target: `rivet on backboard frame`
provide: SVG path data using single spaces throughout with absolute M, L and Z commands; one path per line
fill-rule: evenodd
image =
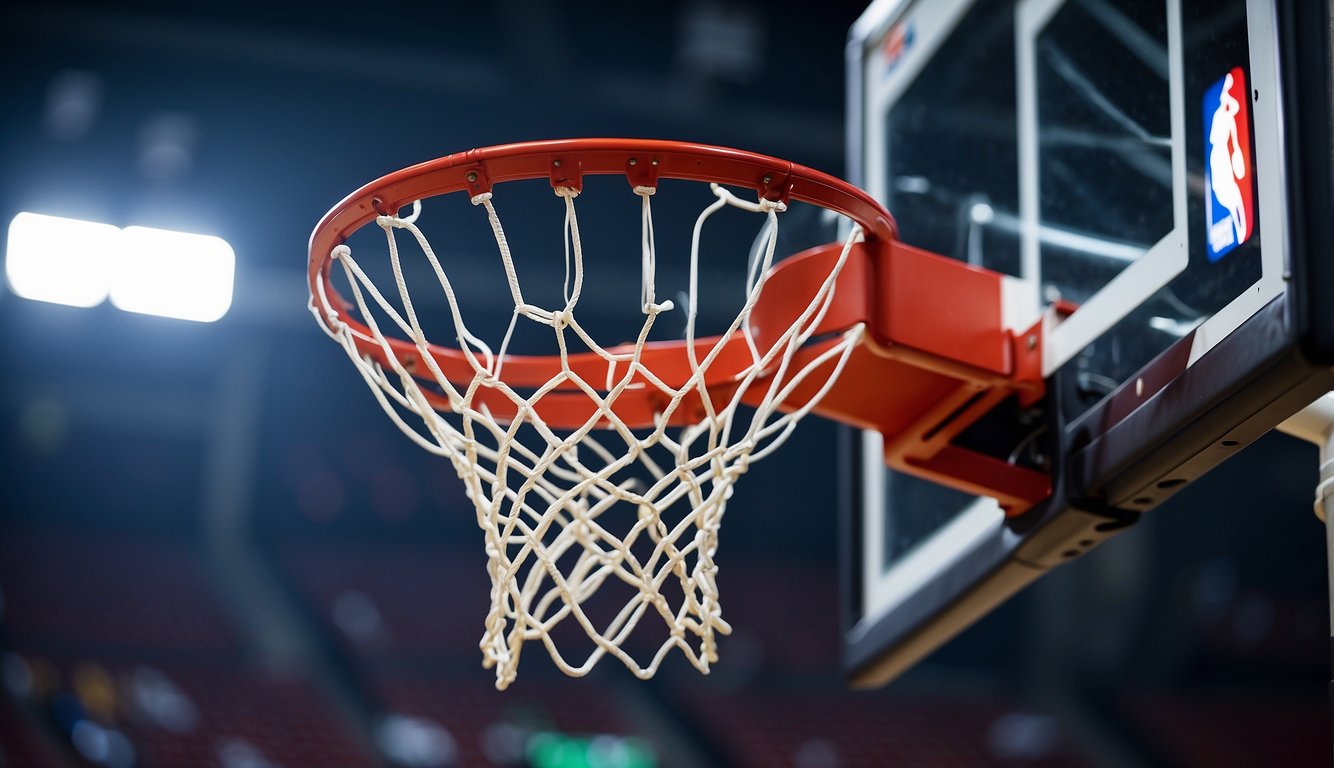
M 1037 345 L 1037 339 L 1036 335 L 1029 335 L 1026 340 L 1027 348 L 1031 350 L 1035 349 Z

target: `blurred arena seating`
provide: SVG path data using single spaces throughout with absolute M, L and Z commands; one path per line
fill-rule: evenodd
M 830 690 L 768 690 L 723 698 L 704 689 L 691 689 L 681 694 L 683 710 L 716 742 L 731 766 L 837 765 L 849 768 L 908 765 L 924 768 L 962 768 L 981 765 L 1019 765 L 1047 768 L 1088 766 L 1065 742 L 1053 717 L 1028 713 L 1001 697 L 970 696 L 965 698 L 938 696 L 889 697 L 881 694 L 851 695 Z
M 54 744 L 49 741 L 41 725 L 7 696 L 0 695 L 0 765 L 12 768 L 23 766 L 30 768 L 63 768 L 68 765 Z
M 1285 694 L 1268 691 L 1249 693 L 1234 690 L 1144 691 L 1125 696 L 1121 704 L 1128 722 L 1138 731 L 1157 764 L 1180 766 L 1187 768 L 1237 768 L 1266 765 L 1302 768 L 1330 765 L 1330 723 L 1324 698 L 1316 685 L 1306 690 Z
M 356 658 L 451 658 L 475 665 L 480 656 L 477 643 L 488 606 L 489 585 L 481 552 L 466 555 L 429 545 L 399 544 L 378 546 L 339 541 L 297 540 L 282 546 L 278 553 L 283 566 L 314 618 Z
M 283 564 L 315 617 L 362 664 L 395 660 L 428 659 L 461 662 L 464 667 L 476 666 L 481 657 L 477 646 L 488 607 L 489 583 L 480 553 L 420 544 L 386 546 L 359 545 L 348 542 L 299 540 L 282 547 Z M 816 672 L 827 675 L 839 668 L 838 625 L 835 574 L 829 569 L 813 565 L 767 563 L 751 559 L 723 559 L 718 576 L 725 618 L 734 627 L 734 636 L 719 639 L 727 665 L 747 669 L 759 663 L 793 674 Z M 626 646 L 643 659 L 658 648 L 649 618 Z M 594 614 L 607 607 L 595 604 L 588 609 Z
M 734 634 L 720 639 L 721 661 L 707 678 L 671 657 L 658 680 L 639 684 L 612 664 L 581 680 L 566 680 L 535 647 L 516 684 L 499 693 L 476 648 L 489 590 L 481 554 L 431 541 L 359 541 L 343 536 L 289 537 L 268 550 L 299 612 L 319 636 L 352 698 L 351 710 L 324 679 L 262 671 L 218 595 L 228 587 L 211 580 L 189 538 L 28 526 L 6 528 L 0 538 L 0 585 L 5 601 L 0 627 L 6 695 L 0 703 L 0 739 L 7 768 L 77 766 L 349 766 L 408 765 L 390 759 L 389 728 L 428 729 L 443 766 L 521 766 L 537 733 L 626 740 L 662 756 L 690 755 L 685 764 L 818 767 L 1019 765 L 1052 768 L 1093 764 L 1058 713 L 985 682 L 863 693 L 845 691 L 838 669 L 837 610 L 831 572 L 816 565 L 780 564 L 739 556 L 721 561 L 719 578 Z M 1324 765 L 1330 736 L 1319 693 L 1201 691 L 1182 684 L 1118 697 L 1113 708 L 1132 751 L 1151 764 L 1191 766 Z M 1195 631 L 1180 645 L 1200 669 L 1232 669 L 1232 675 L 1310 677 L 1313 605 L 1253 589 L 1199 612 Z M 118 738 L 128 745 L 134 761 L 117 763 Z M 105 760 L 86 757 L 94 741 Z
M 752 634 L 762 656 L 758 662 L 794 672 L 837 669 L 839 662 L 839 604 L 835 597 L 838 593 L 836 571 L 815 565 L 788 564 L 733 558 L 720 565 L 719 590 L 724 596 L 724 615 L 743 639 Z
M 7 597 L 5 613 L 9 641 L 19 649 L 57 649 L 79 652 L 92 649 L 131 653 L 236 655 L 238 642 L 198 569 L 191 543 L 183 539 L 59 529 L 10 529 L 0 541 L 0 581 Z
M 489 675 L 424 673 L 414 671 L 381 669 L 371 674 L 372 695 L 386 711 L 424 718 L 442 724 L 458 739 L 460 765 L 505 765 L 506 756 L 522 757 L 524 740 L 537 732 L 626 737 L 641 734 L 643 729 L 625 713 L 624 704 L 604 681 L 594 678 L 580 680 L 577 690 L 560 681 L 521 678 L 506 692 L 496 691 Z M 645 743 L 652 739 L 641 735 Z
M 671 656 L 660 679 L 629 689 L 646 693 L 660 720 L 677 721 L 702 752 L 723 765 L 867 766 L 1084 765 L 1063 738 L 1054 718 L 1028 713 L 1002 696 L 936 695 L 928 700 L 846 692 L 838 672 L 837 609 L 833 572 L 823 568 L 736 558 L 721 562 L 719 579 L 733 636 L 719 639 L 722 659 L 709 679 Z M 518 681 L 506 693 L 495 692 L 490 672 L 479 672 L 478 638 L 489 588 L 481 558 L 423 544 L 393 546 L 307 539 L 290 542 L 281 549 L 284 566 L 312 614 L 348 659 L 367 696 L 384 712 L 427 718 L 446 727 L 457 738 L 462 765 L 490 765 L 508 732 L 547 728 L 566 733 L 635 735 L 654 742 L 642 718 L 632 717 L 623 700 L 627 692 L 599 674 L 571 682 L 554 675 L 542 649 L 530 649 Z
M 643 730 L 624 713 L 607 681 L 595 676 L 569 682 L 541 664 L 543 652 L 533 647 L 518 681 L 505 692 L 495 690 L 493 673 L 481 668 L 477 643 L 487 610 L 489 586 L 482 558 L 424 544 L 359 545 L 343 542 L 304 540 L 283 546 L 281 560 L 312 615 L 344 656 L 364 696 L 383 717 L 408 716 L 439 724 L 456 738 L 461 765 L 505 765 L 505 754 L 523 755 L 522 744 L 509 743 L 543 730 L 571 734 L 633 736 Z
M 284 766 L 365 766 L 374 762 L 364 746 L 348 737 L 347 729 L 326 699 L 306 679 L 277 677 L 251 669 L 213 665 L 202 667 L 171 665 L 162 669 L 198 707 L 198 728 L 185 734 L 143 725 L 132 730 L 148 764 L 165 766 L 210 765 L 217 759 L 219 750 L 229 747 L 228 739 L 242 739 L 272 762 Z
M 192 766 L 277 765 L 365 766 L 377 763 L 362 745 L 349 738 L 347 726 L 309 679 L 276 676 L 253 667 L 202 573 L 189 541 L 118 533 L 102 535 L 61 530 L 10 529 L 0 539 L 0 584 L 5 588 L 5 682 L 10 696 L 0 713 L 0 727 L 9 765 L 69 765 L 76 754 L 91 764 L 120 768 L 135 766 Z

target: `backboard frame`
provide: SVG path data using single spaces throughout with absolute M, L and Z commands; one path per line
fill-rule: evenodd
M 948 568 L 918 568 L 877 613 L 867 611 L 864 480 L 875 463 L 875 442 L 851 429 L 844 432 L 844 508 L 845 668 L 854 685 L 868 686 L 887 682 L 1053 566 L 1087 552 L 1334 386 L 1334 316 L 1327 298 L 1334 294 L 1334 270 L 1325 253 L 1334 239 L 1330 216 L 1311 213 L 1331 209 L 1334 154 L 1331 143 L 1330 3 L 1252 0 L 1247 5 L 1248 30 L 1261 31 L 1265 44 L 1251 46 L 1252 85 L 1261 97 L 1272 94 L 1283 101 L 1267 125 L 1256 119 L 1256 166 L 1279 171 L 1260 173 L 1264 200 L 1284 202 L 1261 208 L 1266 259 L 1283 259 L 1282 280 L 1268 280 L 1170 346 L 1091 409 L 1067 424 L 1061 406 L 1046 409 L 1054 457 L 1052 499 L 1017 518 L 996 520 L 962 536 Z M 864 70 L 867 51 L 912 3 L 905 0 L 875 2 L 852 30 L 848 46 L 849 166 L 853 183 L 867 185 Z M 1045 370 L 1051 407 L 1074 391 L 1076 373 L 1065 350 L 1056 349 Z M 950 7 L 968 7 L 968 0 L 956 0 Z M 1041 3 L 1054 8 L 1061 0 Z

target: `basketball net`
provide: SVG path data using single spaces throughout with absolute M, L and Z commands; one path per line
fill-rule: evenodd
M 829 275 L 789 329 L 769 342 L 757 340 L 749 319 L 773 266 L 782 202 L 742 200 L 717 184 L 710 186 L 716 198 L 697 218 L 692 235 L 684 348 L 689 374 L 677 382 L 642 363 L 651 329 L 674 302 L 658 300 L 651 186 L 632 188 L 641 199 L 642 323 L 635 342 L 609 348 L 594 340 L 577 319 L 584 283 L 584 261 L 573 187 L 554 187 L 565 211 L 566 280 L 563 305 L 547 309 L 526 301 L 491 191 L 470 200 L 485 211 L 507 280 L 514 311 L 504 336 L 494 349 L 469 331 L 448 273 L 415 222 L 421 210 L 418 202 L 409 217 L 379 216 L 375 221 L 385 232 L 394 285 L 390 291 L 379 290 L 343 244 L 330 253 L 347 275 L 353 301 L 372 339 L 342 323 L 321 283 L 310 307 L 326 332 L 342 346 L 393 423 L 421 448 L 450 459 L 474 507 L 485 541 L 492 601 L 480 643 L 485 667 L 496 669 L 498 690 L 513 682 L 524 643 L 540 641 L 562 672 L 582 677 L 604 656 L 613 655 L 641 679 L 652 677 L 673 647 L 705 674 L 717 659 L 716 635 L 731 633 L 719 603 L 715 561 L 720 523 L 735 483 L 751 464 L 776 450 L 836 381 L 865 331 L 861 324 L 848 330 L 818 355 L 799 364 L 793 356 L 812 339 L 833 298 L 835 282 L 862 230 L 854 225 Z M 696 339 L 700 240 L 705 220 L 727 205 L 765 218 L 759 241 L 751 254 L 742 304 L 726 333 L 716 339 Z M 471 370 L 468 380 L 443 372 L 419 323 L 402 266 L 404 231 L 430 265 L 447 302 L 457 342 Z M 551 329 L 559 354 L 558 371 L 544 385 L 520 392 L 505 381 L 505 367 L 520 359 L 507 350 L 519 323 L 534 323 Z M 542 399 L 553 393 L 586 395 L 589 417 L 576 429 L 553 428 L 542 416 Z M 616 408 L 621 393 L 646 386 L 660 394 L 650 427 L 630 426 Z M 591 618 L 586 604 L 610 579 L 628 586 L 631 595 L 608 621 Z M 558 648 L 552 631 L 572 621 L 594 644 L 588 655 L 571 660 Z M 624 645 L 642 621 L 665 624 L 666 639 L 633 655 Z M 605 361 L 605 377 L 593 381 L 570 364 L 570 356 L 587 351 Z M 381 329 L 381 322 L 416 345 L 420 361 L 401 362 Z M 740 343 L 745 346 L 728 388 L 705 386 L 710 366 L 735 365 Z M 816 396 L 788 405 L 788 398 L 806 381 L 819 384 Z M 378 344 L 388 367 L 358 349 L 357 340 Z M 765 393 L 744 407 L 741 397 L 753 388 Z

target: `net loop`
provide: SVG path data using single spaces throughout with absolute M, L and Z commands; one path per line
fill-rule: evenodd
M 417 224 L 420 201 L 409 216 L 382 215 L 373 219 L 385 236 L 392 286 L 381 291 L 343 244 L 333 248 L 329 256 L 341 267 L 366 333 L 341 322 L 321 284 L 312 299 L 312 309 L 328 335 L 342 346 L 386 414 L 415 444 L 450 461 L 465 488 L 483 537 L 492 597 L 479 647 L 501 690 L 514 681 L 523 646 L 538 641 L 564 673 L 583 676 L 604 657 L 613 656 L 640 678 L 651 677 L 669 653 L 678 652 L 703 673 L 718 659 L 717 636 L 731 633 L 718 596 L 716 555 L 722 518 L 738 478 L 789 438 L 798 423 L 832 387 L 866 332 L 861 324 L 814 342 L 834 295 L 837 278 L 863 231 L 854 224 L 828 276 L 788 329 L 762 344 L 749 321 L 774 265 L 780 218 L 788 206 L 762 197 L 750 202 L 713 183 L 714 200 L 696 217 L 691 237 L 688 286 L 677 298 L 685 311 L 684 343 L 673 349 L 678 365 L 662 367 L 648 340 L 658 318 L 678 304 L 658 297 L 658 254 L 653 225 L 654 186 L 631 186 L 640 203 L 640 327 L 634 341 L 609 347 L 595 340 L 578 319 L 586 274 L 576 203 L 582 190 L 567 185 L 552 188 L 562 207 L 565 272 L 560 306 L 543 307 L 526 299 L 492 190 L 469 198 L 484 214 L 494 240 L 513 307 L 505 333 L 494 349 L 470 330 L 448 272 Z M 703 339 L 697 334 L 701 236 L 706 220 L 728 205 L 763 218 L 748 261 L 740 307 L 724 334 Z M 405 274 L 400 239 L 424 259 L 448 307 L 459 356 L 438 360 L 421 324 Z M 511 342 L 521 321 L 549 327 L 559 353 L 542 364 L 510 353 Z M 556 641 L 571 629 L 591 645 L 577 656 Z M 385 331 L 410 340 L 415 356 L 396 354 Z M 597 597 L 615 593 L 618 603 L 595 610 Z M 640 637 L 656 623 L 661 629 L 647 644 Z

